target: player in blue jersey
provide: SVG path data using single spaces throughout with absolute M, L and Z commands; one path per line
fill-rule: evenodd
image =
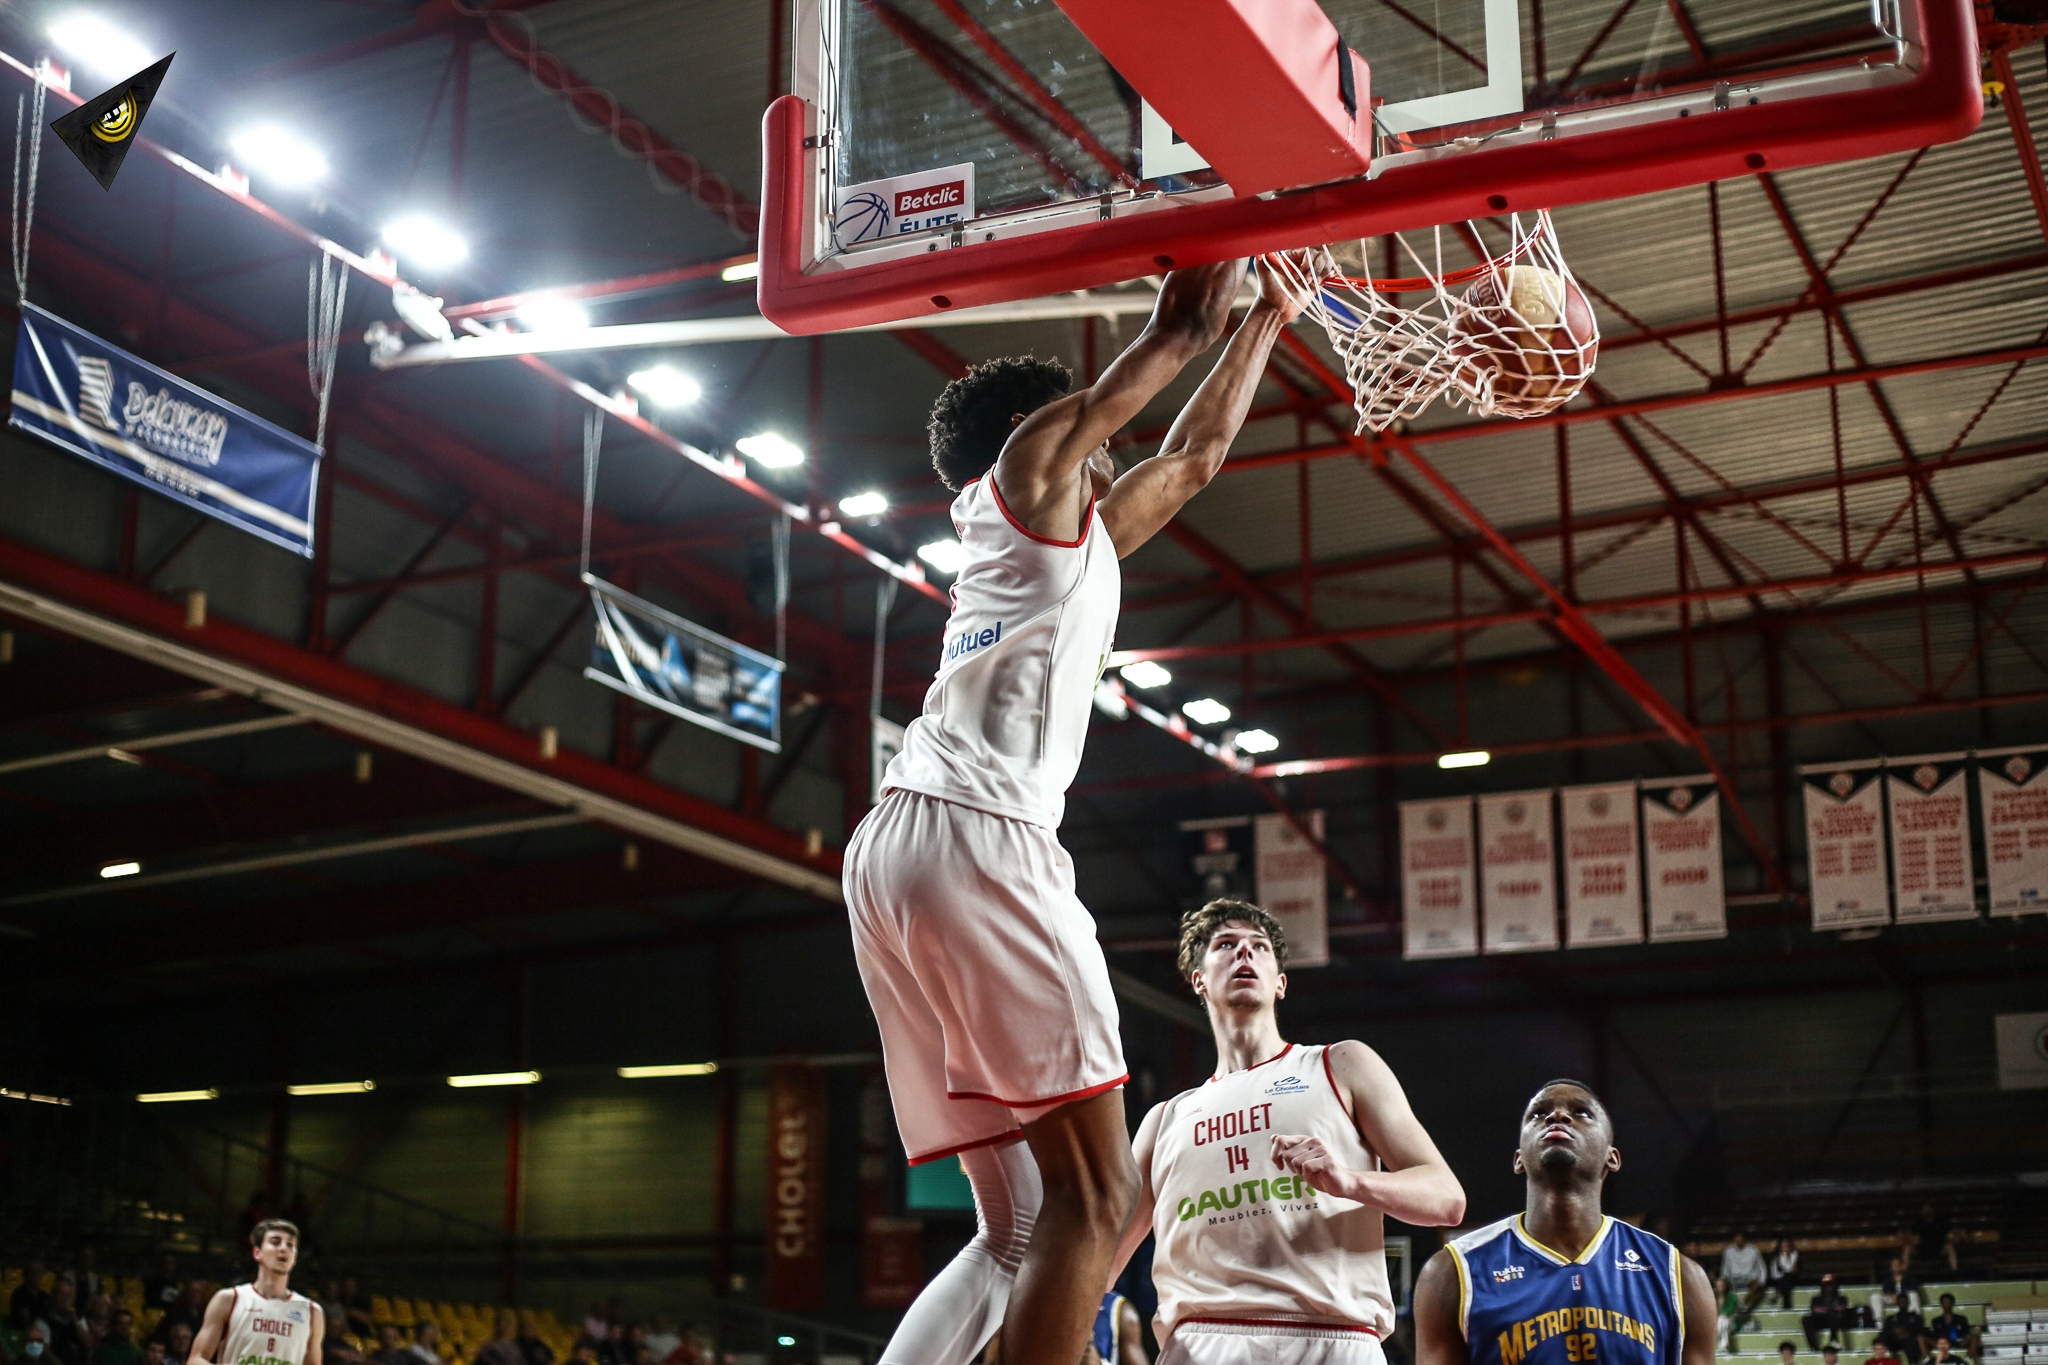
M 1717 1312 L 1706 1272 L 1669 1242 L 1602 1214 L 1603 1181 L 1622 1164 L 1606 1109 L 1588 1086 L 1558 1079 L 1541 1086 L 1525 1108 L 1513 1169 L 1527 1178 L 1525 1211 L 1455 1239 L 1427 1263 L 1415 1287 L 1416 1365 L 1714 1365 Z

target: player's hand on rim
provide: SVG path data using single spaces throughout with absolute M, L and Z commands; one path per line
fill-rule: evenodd
M 1289 271 L 1274 260 L 1262 256 L 1255 259 L 1259 288 L 1259 302 L 1278 314 L 1282 323 L 1290 323 L 1300 316 L 1307 302 L 1306 297 L 1295 280 L 1289 278 Z M 1275 254 L 1284 257 L 1302 280 L 1313 278 L 1308 251 Z

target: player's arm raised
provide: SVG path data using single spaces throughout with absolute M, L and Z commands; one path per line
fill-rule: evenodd
M 1279 274 L 1262 262 L 1259 269 L 1260 295 L 1216 365 L 1171 427 L 1159 453 L 1142 461 L 1119 477 L 1098 509 L 1120 557 L 1128 556 L 1153 536 L 1214 478 L 1243 424 L 1272 348 L 1283 328 L 1299 314 L 1301 305 Z
M 997 461 L 993 474 L 1011 511 L 1027 523 L 1033 523 L 1049 500 L 1066 496 L 1077 470 L 1090 455 L 1131 420 L 1193 359 L 1220 338 L 1245 270 L 1245 261 L 1237 260 L 1167 274 L 1145 330 L 1089 387 L 1048 404 L 1027 416 L 1011 435 Z
M 1152 1158 L 1159 1130 L 1167 1105 L 1163 1103 L 1154 1106 L 1143 1121 L 1133 1141 L 1133 1157 L 1139 1173 L 1139 1195 L 1111 1265 L 1105 1291 L 1113 1288 L 1133 1254 L 1151 1232 L 1156 1196 L 1152 1176 Z
M 1413 1295 L 1413 1312 L 1415 1332 L 1415 1365 L 1470 1365 L 1470 1354 L 1461 1323 L 1462 1284 L 1452 1253 L 1448 1249 L 1438 1251 L 1425 1265 L 1417 1280 Z M 1689 1359 L 1685 1365 L 1696 1365 Z
M 1385 1166 L 1385 1170 L 1357 1171 L 1340 1167 L 1321 1139 L 1276 1134 L 1272 1141 L 1272 1159 L 1327 1193 L 1375 1207 L 1414 1226 L 1454 1226 L 1462 1220 L 1467 1202 L 1461 1185 L 1414 1114 L 1399 1083 L 1386 1063 L 1365 1044 L 1349 1040 L 1331 1045 L 1327 1057 L 1336 1089 L 1345 1099 L 1361 1136 Z
M 1681 1365 L 1714 1365 L 1716 1358 L 1718 1312 L 1711 1282 L 1705 1270 L 1690 1257 L 1681 1257 L 1681 1283 L 1684 1301 L 1679 1305 L 1684 1330 Z
M 217 1291 L 210 1300 L 188 1353 L 187 1365 L 204 1365 L 216 1361 L 220 1348 L 224 1342 L 235 1302 L 235 1290 L 228 1288 Z

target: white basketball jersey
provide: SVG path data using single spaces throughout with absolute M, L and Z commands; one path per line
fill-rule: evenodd
M 951 516 L 964 550 L 937 676 L 884 777 L 884 788 L 912 791 L 1054 829 L 1063 817 L 1065 793 L 1079 768 L 1095 689 L 1110 650 L 1120 607 L 1121 580 L 1116 550 L 1091 502 L 1080 538 L 1064 543 L 1035 535 L 1009 514 L 992 474 L 969 483 L 952 504 Z
M 234 1287 L 235 1299 L 223 1341 L 215 1355 L 216 1365 L 302 1365 L 313 1329 L 312 1301 L 295 1291 L 282 1300 L 261 1296 L 252 1283 Z
M 1380 1210 L 1319 1192 L 1269 1159 L 1273 1134 L 1319 1136 L 1344 1169 L 1374 1170 L 1379 1161 L 1362 1140 L 1329 1072 L 1326 1047 L 1289 1045 L 1279 1056 L 1246 1070 L 1215 1078 L 1166 1102 L 1151 1159 L 1156 1247 L 1152 1273 L 1160 1304 L 1154 1330 L 1162 1344 L 1182 1322 L 1297 1323 L 1351 1328 L 1384 1337 L 1393 1327 L 1393 1309 L 1383 1250 L 1383 1217 Z

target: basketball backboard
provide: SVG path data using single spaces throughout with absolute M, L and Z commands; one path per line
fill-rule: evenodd
M 1198 134 L 1180 137 L 1137 85 L 1177 84 L 1181 111 L 1197 69 L 1208 128 L 1263 119 L 1269 99 L 1245 100 L 1238 62 L 1174 66 L 1195 14 L 1251 1 L 1121 0 L 1121 14 L 1155 26 L 1161 58 L 1134 62 L 1128 33 L 1118 36 L 1128 73 L 1113 68 L 1075 20 L 1105 36 L 1094 0 L 880 0 L 795 0 L 794 93 L 772 104 L 765 121 L 760 304 L 765 315 L 792 333 L 830 330 L 1093 286 L 1214 260 L 1891 152 L 1963 136 L 1982 115 L 1970 0 L 1318 0 L 1336 35 L 1364 61 L 1370 170 L 1329 181 L 1242 195 L 1210 168 Z

